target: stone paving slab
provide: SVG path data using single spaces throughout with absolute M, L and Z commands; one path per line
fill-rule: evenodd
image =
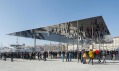
M 83 64 L 79 62 L 78 64 L 77 60 L 73 59 L 72 62 L 62 62 L 62 60 L 60 59 L 46 59 L 49 61 L 45 61 L 31 60 L 32 61 L 28 60 L 18 59 L 14 59 L 14 62 L 11 62 L 10 59 L 7 59 L 7 61 L 0 60 L 0 71 L 119 71 L 119 60 L 111 61 L 113 60 L 107 60 L 107 63 L 97 63 L 97 60 L 94 60 L 94 65 L 88 64 Z

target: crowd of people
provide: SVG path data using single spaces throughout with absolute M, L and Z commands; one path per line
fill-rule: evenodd
M 42 60 L 46 61 L 46 59 L 48 56 L 48 52 L 44 51 L 45 52 L 8 52 L 0 53 L 0 57 L 1 61 L 2 59 L 6 61 L 6 58 L 11 58 L 11 61 L 13 61 L 13 58 L 19 58 L 27 60 L 31 60 L 36 59 L 36 55 L 38 59 L 38 60 Z
M 85 51 L 85 49 L 84 49 L 80 51 L 57 51 L 59 52 L 53 51 L 51 51 L 47 52 L 49 51 L 35 52 L 36 51 L 32 52 L 8 52 L 0 53 L 0 58 L 1 60 L 5 60 L 6 62 L 7 58 L 11 58 L 12 63 L 14 61 L 13 58 L 16 58 L 28 60 L 32 60 L 34 59 L 46 61 L 48 57 L 52 59 L 54 59 L 61 58 L 63 62 L 64 62 L 66 58 L 66 62 L 71 62 L 73 58 L 74 59 L 78 59 L 78 62 L 80 62 L 84 64 L 89 64 L 91 61 L 92 66 L 93 64 L 93 60 L 95 59 L 99 62 L 97 63 L 101 63 L 101 59 L 102 61 L 102 63 L 106 63 L 106 57 L 109 56 L 110 58 L 110 60 L 115 60 L 116 58 L 117 53 L 118 55 L 118 51 L 113 50 L 115 51 L 101 50 L 97 50 L 93 51 L 91 48 L 90 51 Z M 89 59 L 89 61 L 86 60 Z

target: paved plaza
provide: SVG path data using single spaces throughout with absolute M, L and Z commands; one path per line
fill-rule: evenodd
M 40 60 L 42 61 L 34 60 L 29 61 L 31 60 L 16 59 L 14 59 L 14 62 L 11 62 L 10 59 L 7 59 L 7 61 L 0 60 L 0 71 L 119 71 L 119 60 L 113 60 L 115 61 L 111 60 L 107 60 L 107 62 L 105 63 L 97 63 L 97 60 L 94 60 L 94 65 L 88 64 L 83 64 L 79 62 L 78 64 L 77 59 L 76 60 L 74 59 L 73 58 L 72 62 L 62 62 L 62 60 L 60 59 L 47 59 L 47 61 L 44 61 Z

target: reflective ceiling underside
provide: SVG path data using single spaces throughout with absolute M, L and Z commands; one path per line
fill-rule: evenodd
M 79 20 L 68 22 L 58 24 L 50 26 L 44 27 L 33 29 L 26 30 L 12 33 L 8 34 L 10 35 L 29 38 L 34 38 L 44 40 L 54 41 L 59 42 L 73 44 L 77 44 L 77 41 L 79 41 L 79 43 L 84 43 L 82 42 L 89 43 L 92 41 L 92 40 L 96 42 L 101 40 L 106 35 L 110 35 L 110 33 L 102 17 L 103 16 L 96 16 L 98 17 L 94 17 L 85 19 Z M 76 39 L 79 38 L 79 40 Z

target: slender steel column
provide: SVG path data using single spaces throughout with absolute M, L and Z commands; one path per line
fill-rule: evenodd
M 79 25 L 77 20 L 77 51 L 79 51 Z
M 36 48 L 36 38 L 34 34 L 34 48 Z
M 19 48 L 18 37 L 16 38 L 17 40 L 16 42 L 17 46 L 15 47 Z
M 70 44 L 67 44 L 67 52 L 68 50 L 68 45 Z
M 74 29 L 73 32 L 73 37 L 72 35 L 73 41 L 73 52 L 74 50 Z
M 94 48 L 93 39 L 93 21 L 92 24 L 92 50 Z

